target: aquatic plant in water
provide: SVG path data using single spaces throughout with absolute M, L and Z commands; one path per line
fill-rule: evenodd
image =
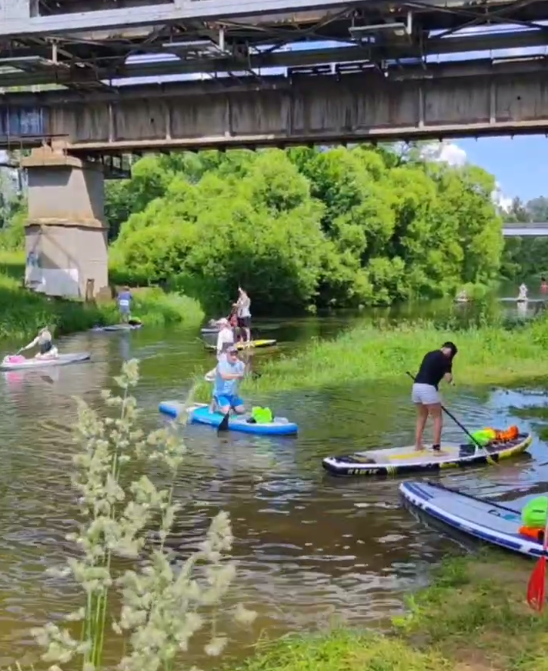
M 231 549 L 233 538 L 228 514 L 222 511 L 214 518 L 204 541 L 182 564 L 177 565 L 166 543 L 180 508 L 173 498 L 175 479 L 187 449 L 173 426 L 146 435 L 137 427 L 138 411 L 135 398 L 128 392 L 138 383 L 138 361 L 132 360 L 124 364 L 121 375 L 114 379 L 123 392 L 117 396 L 106 390 L 101 393 L 107 406 L 120 412 L 118 416 L 103 418 L 82 400 L 78 400 L 76 439 L 82 450 L 74 457 L 75 472 L 72 481 L 77 491 L 83 520 L 78 531 L 69 537 L 83 553 L 79 559 L 69 558 L 64 568 L 53 571 L 60 577 L 71 578 L 83 589 L 85 601 L 82 607 L 66 616 L 64 625 L 49 623 L 32 631 L 39 645 L 46 649 L 42 659 L 50 664 L 50 671 L 58 671 L 69 662 L 72 669 L 79 660 L 83 671 L 97 671 L 102 668 L 105 633 L 109 624 L 125 640 L 124 655 L 117 666 L 124 671 L 154 671 L 161 668 L 170 671 L 182 658 L 193 635 L 208 623 L 212 625 L 212 635 L 204 650 L 209 655 L 220 655 L 228 639 L 218 631 L 216 607 L 227 592 L 235 574 L 235 564 L 225 556 Z M 134 458 L 168 468 L 172 484 L 163 489 L 157 487 L 145 473 L 125 487 L 124 467 Z M 242 624 L 251 623 L 256 615 L 240 604 L 230 613 Z M 139 562 L 139 568 L 114 569 L 114 560 L 119 557 Z M 109 594 L 117 590 L 121 601 L 120 612 L 115 615 L 109 607 Z M 154 522 L 158 524 L 154 547 L 143 552 L 147 535 Z M 75 622 L 81 623 L 80 639 L 73 637 Z

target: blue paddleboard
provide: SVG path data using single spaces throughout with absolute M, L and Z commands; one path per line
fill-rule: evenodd
M 297 433 L 298 429 L 297 424 L 290 422 L 285 418 L 281 417 L 274 417 L 274 421 L 270 423 L 248 423 L 249 414 L 245 414 L 240 416 L 231 416 L 229 420 L 229 430 L 238 431 L 251 434 L 274 435 L 292 435 Z M 191 422 L 205 424 L 214 427 L 218 427 L 223 419 L 223 414 L 216 412 L 211 412 L 208 405 L 204 404 L 197 404 L 188 407 L 186 410 L 190 417 Z M 178 401 L 162 401 L 159 406 L 159 411 L 172 417 L 178 417 L 180 413 L 184 410 L 184 404 Z

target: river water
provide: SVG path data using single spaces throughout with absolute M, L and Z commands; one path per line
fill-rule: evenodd
M 204 533 L 209 520 L 220 508 L 230 512 L 235 538 L 234 556 L 239 560 L 237 579 L 230 598 L 255 609 L 259 616 L 250 632 L 229 628 L 231 657 L 244 657 L 261 634 L 275 637 L 289 631 L 313 629 L 335 620 L 363 624 L 400 611 L 405 593 L 427 582 L 429 566 L 455 547 L 453 542 L 422 525 L 400 507 L 396 480 L 336 479 L 323 474 L 321 457 L 375 447 L 413 444 L 414 410 L 409 401 L 409 385 L 403 377 L 401 383 L 352 384 L 327 390 L 278 394 L 265 399 L 278 415 L 290 416 L 301 428 L 297 438 L 272 438 L 230 434 L 220 437 L 208 427 L 187 426 L 186 438 L 190 451 L 177 486 L 177 497 L 187 504 L 174 542 L 182 557 Z M 156 412 L 159 400 L 184 396 L 192 374 L 210 369 L 214 361 L 195 330 L 144 330 L 128 334 L 80 334 L 60 340 L 62 351 L 92 351 L 92 362 L 47 372 L 13 372 L 0 377 L 0 397 L 2 402 L 0 456 L 0 665 L 36 662 L 38 652 L 28 630 L 57 617 L 79 602 L 79 595 L 68 584 L 44 575 L 45 568 L 62 563 L 75 550 L 64 538 L 75 520 L 74 493 L 69 484 L 70 457 L 74 450 L 69 429 L 75 419 L 74 394 L 100 408 L 99 389 L 109 387 L 123 360 L 134 357 L 141 360 L 141 382 L 136 392 L 146 426 L 155 427 L 166 421 Z M 483 468 L 445 476 L 443 481 L 464 490 L 511 500 L 541 491 L 548 474 L 546 447 L 536 438 L 529 454 L 499 468 Z M 511 416 L 510 407 L 543 404 L 542 389 L 500 390 L 469 388 L 461 384 L 447 399 L 453 411 L 470 426 L 517 424 L 535 430 L 535 426 Z M 313 337 L 332 337 L 358 320 L 385 317 L 386 311 L 324 318 L 313 317 L 261 324 L 261 335 L 278 338 L 283 353 L 304 346 Z M 475 318 L 473 311 L 463 315 L 457 307 L 440 304 L 422 307 L 419 315 L 441 320 Z M 408 319 L 418 316 L 409 308 L 390 312 L 388 318 Z M 109 657 L 116 661 L 122 653 L 115 640 L 109 646 Z M 254 368 L 274 353 L 263 350 L 256 353 Z M 460 439 L 458 431 L 448 425 L 446 438 Z M 1 355 L 21 345 L 4 343 Z M 505 308 L 511 317 L 516 306 Z M 198 653 L 192 661 L 204 662 Z

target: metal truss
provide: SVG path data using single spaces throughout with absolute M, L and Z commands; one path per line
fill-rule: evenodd
M 275 67 L 320 67 L 335 63 L 368 63 L 382 68 L 384 62 L 397 62 L 411 58 L 424 63 L 429 56 L 472 51 L 548 46 L 548 28 L 537 22 L 548 19 L 548 3 L 541 0 L 486 0 L 467 2 L 460 0 L 423 0 L 389 3 L 384 0 L 355 1 L 349 0 L 239 0 L 176 0 L 170 1 L 138 0 L 21 0 L 28 4 L 29 18 L 9 17 L 0 23 L 0 88 L 21 87 L 68 87 L 82 91 L 107 90 L 114 80 L 171 75 L 246 73 L 260 79 L 263 69 Z M 514 27 L 507 32 L 462 34 L 465 29 L 495 28 L 503 25 Z M 328 49 L 319 44 L 328 40 L 340 46 Z M 305 43 L 308 49 L 292 50 L 287 47 Z

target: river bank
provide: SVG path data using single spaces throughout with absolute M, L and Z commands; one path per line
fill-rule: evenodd
M 3 253 L 0 257 L 0 301 L 3 307 L 0 316 L 0 338 L 24 339 L 35 335 L 38 329 L 46 324 L 55 328 L 56 336 L 86 330 L 96 325 L 104 325 L 118 323 L 119 319 L 116 303 L 112 301 L 95 304 L 88 304 L 78 301 L 50 299 L 25 289 L 21 286 L 21 280 L 24 275 L 24 259 L 20 253 Z M 168 295 L 156 287 L 134 291 L 133 315 L 149 326 L 159 326 L 185 323 L 198 325 L 204 319 L 204 314 L 198 302 L 186 296 L 173 293 Z
M 507 556 L 495 551 L 488 551 L 466 557 L 446 560 L 436 571 L 432 585 L 409 596 L 407 613 L 381 624 L 384 631 L 337 628 L 319 633 L 285 638 L 260 652 L 238 667 L 238 671 L 311 671 L 316 668 L 340 671 L 535 671 L 546 668 L 545 634 L 548 618 L 546 613 L 539 615 L 530 610 L 525 601 L 526 588 L 534 563 L 519 557 Z
M 332 340 L 313 342 L 300 353 L 267 362 L 261 367 L 260 376 L 245 382 L 242 388 L 248 393 L 265 393 L 283 390 L 320 388 L 358 382 L 396 378 L 404 380 L 406 370 L 416 371 L 424 354 L 428 351 L 440 347 L 444 341 L 451 340 L 457 344 L 459 351 L 453 367 L 457 384 L 509 384 L 525 380 L 531 380 L 548 374 L 548 361 L 545 354 L 548 343 L 548 319 L 542 318 L 528 324 L 508 328 L 503 325 L 450 329 L 436 327 L 432 322 L 419 322 L 396 325 L 361 325 L 350 329 Z

